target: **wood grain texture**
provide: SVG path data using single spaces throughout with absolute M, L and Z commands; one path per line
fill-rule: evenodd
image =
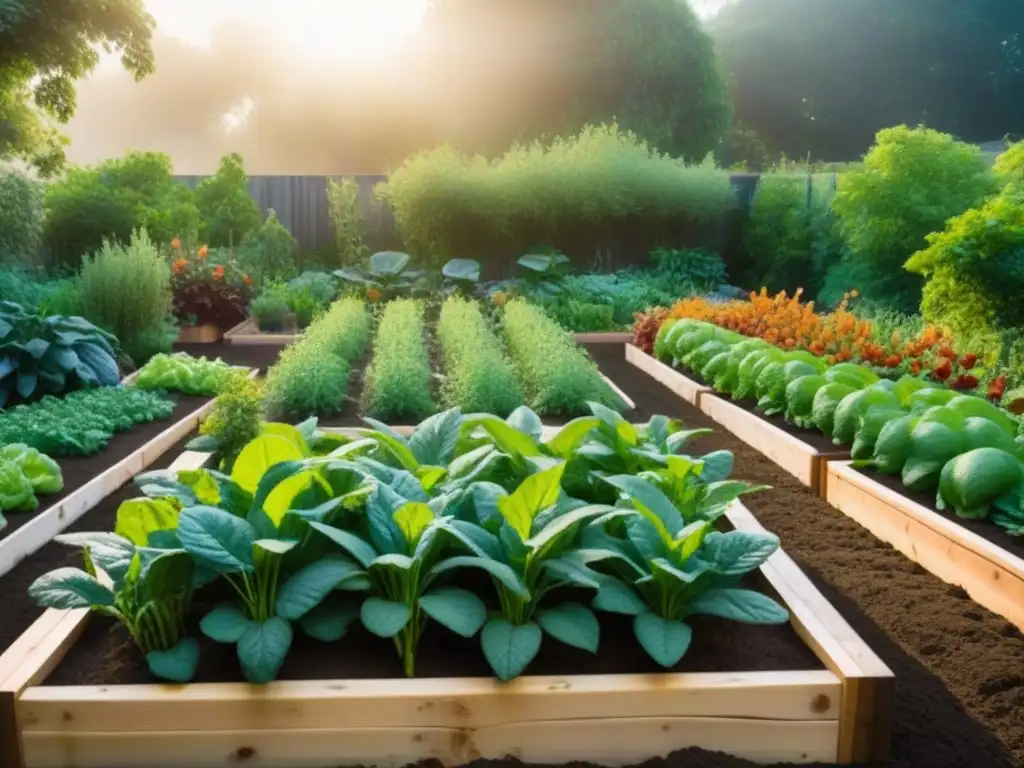
M 712 392 L 712 389 L 685 376 L 676 370 L 631 344 L 626 344 L 626 357 L 627 361 L 649 375 L 691 405 L 698 406 L 701 398 L 704 394 Z

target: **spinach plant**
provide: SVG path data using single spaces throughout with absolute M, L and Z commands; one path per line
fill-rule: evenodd
M 190 605 L 195 585 L 195 562 L 183 549 L 162 549 L 139 546 L 126 538 L 112 533 L 73 533 L 55 537 L 59 543 L 82 547 L 85 560 L 85 569 L 64 567 L 39 577 L 30 587 L 29 592 L 39 605 L 59 609 L 87 608 L 116 620 L 122 624 L 145 657 L 152 673 L 162 679 L 182 683 L 191 680 L 198 666 L 199 646 L 195 639 L 185 636 L 185 615 Z
M 621 492 L 620 508 L 594 521 L 582 536 L 586 550 L 605 554 L 600 559 L 599 590 L 591 605 L 596 609 L 633 616 L 633 631 L 642 648 L 659 664 L 667 668 L 675 666 L 689 649 L 693 632 L 685 619 L 696 614 L 706 614 L 748 623 L 767 624 L 786 623 L 789 613 L 765 594 L 738 585 L 742 577 L 760 566 L 779 546 L 778 538 L 771 534 L 736 531 L 725 533 L 715 531 L 706 514 L 697 513 L 690 522 L 659 489 L 641 478 L 617 475 L 606 480 Z

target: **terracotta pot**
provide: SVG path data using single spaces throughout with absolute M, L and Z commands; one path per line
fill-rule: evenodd
M 190 343 L 209 344 L 220 342 L 223 337 L 223 332 L 218 326 L 211 324 L 200 325 L 180 328 L 177 343 L 186 344 Z

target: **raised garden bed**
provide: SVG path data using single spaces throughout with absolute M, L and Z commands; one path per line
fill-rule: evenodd
M 625 347 L 625 356 L 627 361 L 662 384 L 688 403 L 699 407 L 699 401 L 703 394 L 712 392 L 711 388 L 682 374 L 676 369 L 664 363 L 628 342 Z
M 211 324 L 201 324 L 203 325 L 189 326 L 180 328 L 176 343 L 189 344 L 212 344 L 221 341 L 225 334 L 217 325 Z
M 308 666 L 314 656 L 356 671 L 352 678 L 283 680 L 260 688 L 231 682 L 197 683 L 185 686 L 125 685 L 113 678 L 91 685 L 74 684 L 81 675 L 132 679 L 131 665 L 97 657 L 72 659 L 81 644 L 112 648 L 109 632 L 90 633 L 88 612 L 47 610 L 0 659 L 0 710 L 4 766 L 83 768 L 226 765 L 251 761 L 262 766 L 399 765 L 430 759 L 457 766 L 479 758 L 515 757 L 528 762 L 556 763 L 582 759 L 608 765 L 636 762 L 687 746 L 728 752 L 760 762 L 850 762 L 885 758 L 888 750 L 893 675 L 781 550 L 760 569 L 759 581 L 790 609 L 793 630 L 754 628 L 744 642 L 705 627 L 705 648 L 687 656 L 683 670 L 656 674 L 568 674 L 541 668 L 544 674 L 502 684 L 485 677 L 450 677 L 474 656 L 446 643 L 435 655 L 434 677 L 417 679 L 364 679 L 379 669 L 372 658 L 363 663 L 355 636 L 343 653 L 295 653 L 296 664 Z M 761 531 L 753 517 L 737 503 L 727 515 L 732 527 Z M 603 660 L 606 669 L 636 664 L 613 643 L 614 651 Z M 200 467 L 206 456 L 186 453 L 173 467 Z M 45 685 L 51 673 L 61 685 Z
M 224 333 L 223 338 L 227 343 L 237 345 L 286 345 L 295 341 L 299 334 L 291 333 L 269 333 L 260 331 L 257 318 L 251 317 Z
M 942 580 L 963 588 L 976 603 L 1005 618 L 1024 631 L 1024 546 L 990 523 L 962 520 L 934 508 L 934 501 L 920 495 L 913 498 L 892 479 L 859 471 L 846 461 L 828 464 L 827 502 Z

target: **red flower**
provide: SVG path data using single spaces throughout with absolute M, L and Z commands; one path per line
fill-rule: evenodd
M 244 275 L 243 278 L 243 282 L 248 286 L 252 286 L 254 282 L 252 277 L 248 275 Z
M 962 375 L 955 380 L 950 386 L 953 390 L 968 390 L 976 388 L 979 382 L 977 378 L 971 375 Z
M 901 359 L 899 355 L 894 354 L 885 359 L 885 365 L 890 368 L 894 368 L 900 365 Z
M 947 357 L 942 363 L 934 368 L 933 374 L 939 381 L 945 381 L 950 377 L 952 370 L 950 361 Z
M 949 360 L 952 360 L 956 358 L 956 354 L 952 348 L 948 345 L 943 347 L 939 350 L 939 354 L 943 357 Z
M 988 398 L 994 401 L 998 401 L 1001 400 L 1005 392 L 1007 385 L 1007 375 L 1001 375 L 990 383 L 987 394 Z
M 961 359 L 960 363 L 962 367 L 966 370 L 970 370 L 976 365 L 977 361 L 977 355 L 973 354 L 967 354 Z
M 207 246 L 202 246 L 198 252 L 198 256 L 200 260 L 205 260 L 208 255 L 208 250 Z
M 213 278 L 218 281 L 224 278 L 224 268 L 222 265 L 218 265 L 213 271 Z
M 916 375 L 920 374 L 921 368 L 921 364 L 919 360 L 914 360 L 911 364 L 910 368 L 912 375 Z
M 171 248 L 174 250 L 179 250 L 181 247 L 181 243 L 180 239 L 176 237 L 172 239 L 171 244 Z

